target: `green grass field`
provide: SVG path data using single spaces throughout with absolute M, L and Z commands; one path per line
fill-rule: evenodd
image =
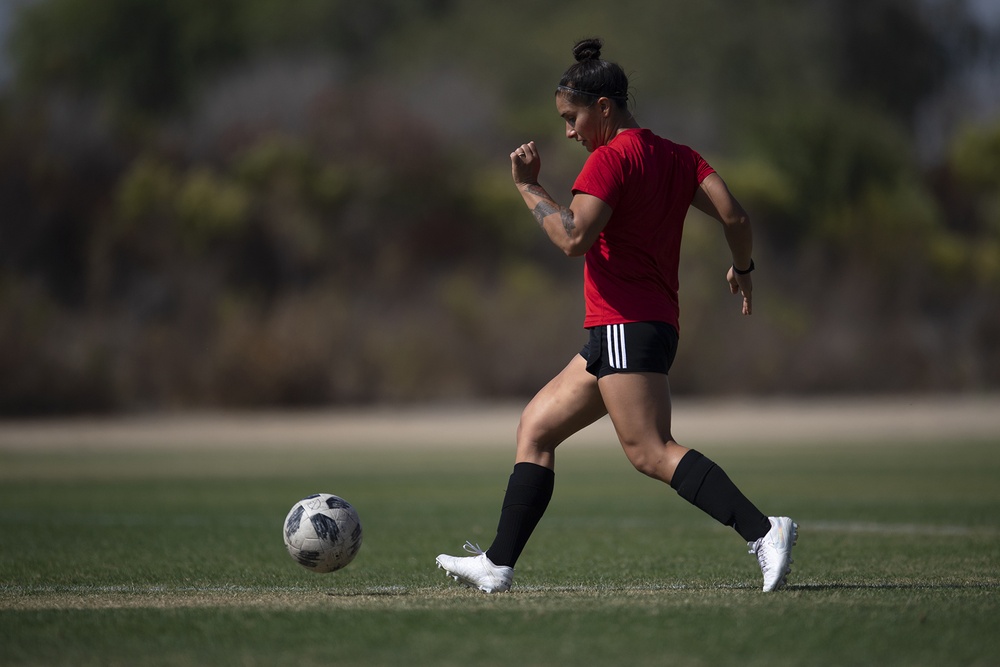
M 554 500 L 519 564 L 512 592 L 491 597 L 457 586 L 433 566 L 438 552 L 457 552 L 466 539 L 489 545 L 512 458 L 510 442 L 466 450 L 408 450 L 405 444 L 362 449 L 270 448 L 143 448 L 132 451 L 0 450 L 0 665 L 76 665 L 998 665 L 1000 661 L 1000 433 L 995 441 L 783 446 L 701 445 L 764 511 L 796 517 L 801 531 L 789 588 L 762 595 L 758 565 L 734 532 L 716 524 L 664 487 L 633 472 L 618 447 L 563 449 Z M 296 499 L 319 490 L 344 496 L 360 510 L 365 540 L 357 560 L 342 572 L 319 576 L 301 568 L 285 553 L 280 534 L 284 516 Z

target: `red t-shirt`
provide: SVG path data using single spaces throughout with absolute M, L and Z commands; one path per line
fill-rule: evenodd
M 630 129 L 622 132 L 590 155 L 573 186 L 573 192 L 596 196 L 614 209 L 611 218 L 585 257 L 584 286 L 586 308 L 585 327 L 644 321 L 662 321 L 678 328 L 678 269 L 681 237 L 685 218 L 699 184 L 715 171 L 696 151 L 657 136 L 647 129 Z

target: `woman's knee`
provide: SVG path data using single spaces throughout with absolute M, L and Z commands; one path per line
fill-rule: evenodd
M 517 452 L 517 462 L 530 462 L 551 467 L 554 458 L 555 448 L 559 443 L 558 439 L 553 439 L 538 419 L 533 419 L 526 409 L 518 425 L 516 434 Z
M 637 471 L 649 477 L 668 483 L 670 482 L 679 461 L 686 449 L 672 442 L 665 443 L 654 443 L 645 445 L 621 443 L 630 462 Z
M 548 450 L 553 449 L 559 442 L 550 429 L 546 425 L 546 421 L 540 413 L 529 404 L 522 412 L 516 431 L 516 440 L 520 449 L 523 443 L 525 447 Z
M 630 462 L 637 471 L 651 478 L 659 478 L 660 472 L 658 464 L 657 457 L 651 456 L 649 452 L 642 448 L 636 447 L 625 447 L 625 453 Z

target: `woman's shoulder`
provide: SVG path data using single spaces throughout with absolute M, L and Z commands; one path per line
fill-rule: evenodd
M 696 159 L 697 152 L 688 146 L 658 135 L 651 130 L 643 128 L 637 128 L 622 132 L 615 139 L 605 147 L 626 161 L 657 159 L 682 159 L 689 158 Z
M 611 147 L 617 146 L 624 150 L 635 147 L 644 146 L 650 146 L 660 149 L 675 150 L 673 149 L 687 150 L 691 150 L 689 147 L 678 143 L 668 138 L 659 135 L 652 130 L 647 128 L 630 128 L 619 133 L 609 145 Z

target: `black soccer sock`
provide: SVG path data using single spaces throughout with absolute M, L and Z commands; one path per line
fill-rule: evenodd
M 543 466 L 527 462 L 515 464 L 507 486 L 497 530 L 497 535 L 487 553 L 488 558 L 496 565 L 513 567 L 548 505 L 554 489 L 554 471 Z
M 744 496 L 721 468 L 699 452 L 690 449 L 682 458 L 672 477 L 670 485 L 683 498 L 725 525 L 732 526 L 747 542 L 752 542 L 764 536 L 772 528 L 769 519 L 762 513 Z

